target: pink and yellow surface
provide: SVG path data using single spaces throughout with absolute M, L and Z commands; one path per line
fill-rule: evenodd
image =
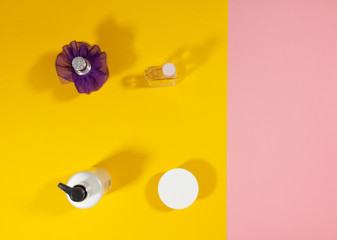
M 227 2 L 218 0 L 205 3 L 190 1 L 109 1 L 15 1 L 2 0 L 0 12 L 1 32 L 0 48 L 1 92 L 0 96 L 1 110 L 1 175 L 0 221 L 1 239 L 222 239 L 226 237 L 226 85 L 227 37 Z M 61 85 L 55 72 L 55 60 L 63 45 L 73 40 L 82 41 L 98 45 L 107 53 L 110 78 L 100 91 L 88 95 L 78 94 L 73 84 Z M 70 176 L 98 164 L 114 169 L 112 173 L 112 191 L 92 208 L 84 210 L 73 208 L 57 185 L 61 181 L 66 182 Z M 194 173 L 198 179 L 200 188 L 198 199 L 192 206 L 184 210 L 172 211 L 162 205 L 158 198 L 156 186 L 159 175 L 171 168 L 183 167 Z M 180 82 L 176 87 L 156 88 L 144 88 L 140 76 L 147 67 L 175 60 L 179 63 L 176 70 L 182 69 Z
M 285 240 L 337 240 L 337 234 L 337 123 L 337 75 L 336 66 L 337 46 L 337 2 L 328 0 L 287 0 L 283 1 L 249 0 L 176 1 L 164 2 L 146 0 L 142 1 L 59 1 L 55 2 L 2 0 L 0 9 L 1 31 L 0 50 L 1 92 L 0 96 L 1 110 L 1 176 L 0 221 L 1 239 L 138 239 Z M 97 44 L 107 53 L 110 77 L 102 89 L 89 95 L 78 94 L 72 84 L 61 85 L 57 77 L 54 64 L 61 47 L 73 40 Z M 72 174 L 94 166 L 101 166 L 111 169 L 112 191 L 95 206 L 86 210 L 74 209 L 56 185 L 61 181 L 66 182 Z M 160 177 L 166 170 L 181 167 L 194 173 L 199 182 L 200 191 L 196 203 L 184 210 L 169 210 L 159 200 L 156 187 Z M 179 83 L 176 87 L 146 88 L 142 79 L 144 68 L 172 61 L 177 63 Z

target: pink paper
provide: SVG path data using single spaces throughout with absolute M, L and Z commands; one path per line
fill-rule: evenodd
M 284 1 L 256 0 L 235 0 L 229 2 L 228 84 L 228 213 L 228 240 L 337 240 L 337 0 L 288 0 Z

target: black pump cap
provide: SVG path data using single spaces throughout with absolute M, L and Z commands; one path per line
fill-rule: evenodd
M 70 199 L 75 202 L 80 202 L 84 200 L 86 198 L 87 194 L 85 187 L 81 185 L 77 185 L 73 187 L 70 187 L 64 184 L 60 183 L 58 185 L 59 188 L 69 195 Z

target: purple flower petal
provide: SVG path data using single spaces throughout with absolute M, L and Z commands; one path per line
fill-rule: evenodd
M 56 63 L 56 70 L 59 77 L 66 80 L 70 82 L 74 82 L 77 90 L 80 93 L 90 93 L 98 90 L 103 86 L 107 79 L 109 75 L 109 73 L 106 62 L 106 53 L 101 51 L 98 45 L 91 46 L 84 42 L 80 42 L 72 41 L 69 45 L 65 45 L 62 52 L 57 56 Z M 79 57 L 79 56 L 84 58 L 91 64 L 91 69 L 88 73 L 84 75 L 80 75 L 76 73 L 72 66 L 72 61 L 75 57 Z

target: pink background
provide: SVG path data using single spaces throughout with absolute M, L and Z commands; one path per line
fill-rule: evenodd
M 337 0 L 272 0 L 231 0 L 229 4 L 228 108 L 228 240 L 302 240 L 337 240 Z

